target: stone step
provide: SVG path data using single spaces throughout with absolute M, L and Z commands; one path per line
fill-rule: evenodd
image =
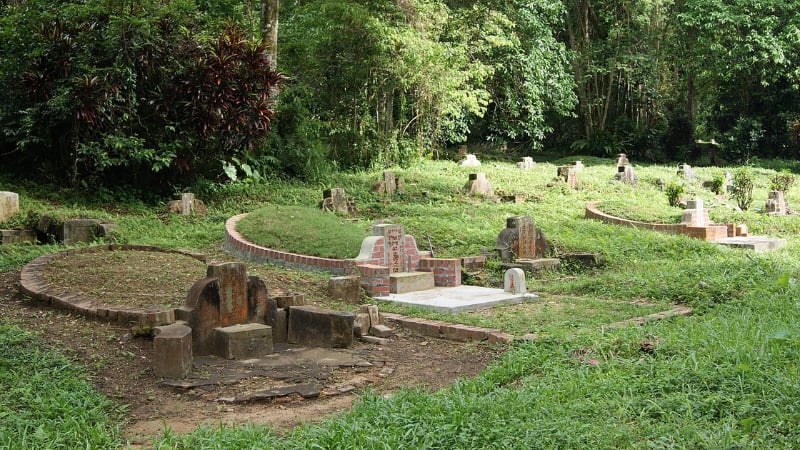
M 397 273 L 389 274 L 390 288 L 390 293 L 398 294 L 431 289 L 435 287 L 434 276 L 434 272 L 401 272 Z

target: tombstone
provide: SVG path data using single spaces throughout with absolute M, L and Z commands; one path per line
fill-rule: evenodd
M 98 221 L 93 219 L 72 219 L 64 222 L 63 229 L 63 241 L 65 245 L 73 245 L 77 243 L 90 243 L 97 237 Z
M 578 172 L 582 170 L 584 167 L 584 166 L 581 160 L 575 160 L 577 161 L 573 161 L 572 165 Z
M 684 163 L 684 164 L 679 164 L 676 175 L 681 176 L 690 182 L 696 182 L 696 177 L 694 171 L 690 165 Z
M 577 170 L 575 166 L 569 165 L 564 166 L 559 166 L 557 170 L 558 177 L 563 179 L 571 189 L 577 189 Z
M 19 196 L 17 193 L 5 191 L 0 191 L 0 222 L 3 222 L 9 219 L 19 211 Z
M 495 248 L 503 262 L 508 262 L 514 259 L 532 259 L 537 257 L 536 244 L 537 232 L 532 218 L 528 216 L 514 216 L 507 219 L 506 227 L 498 236 Z
M 348 276 L 343 276 L 331 277 L 328 282 L 328 295 L 330 298 L 343 301 L 347 303 L 358 304 L 360 299 L 360 277 L 355 275 Z
M 274 320 L 274 316 L 276 312 L 277 306 L 275 300 L 269 299 L 268 291 L 266 285 L 262 279 L 256 276 L 248 276 L 246 285 L 247 293 L 246 297 L 247 301 L 247 322 L 267 323 L 267 325 L 272 325 L 269 320 Z
M 480 161 L 477 158 L 474 154 L 466 154 L 464 159 L 458 164 L 463 167 L 477 167 L 481 165 Z
M 733 192 L 733 179 L 732 175 L 729 171 L 725 171 L 724 174 L 724 180 L 725 178 L 723 192 Z
M 204 203 L 200 200 L 196 199 L 194 193 L 182 193 L 180 199 L 171 201 L 167 203 L 167 210 L 170 212 L 188 216 L 189 215 L 204 215 L 207 213 L 207 209 Z
M 383 180 L 385 184 L 385 188 L 386 194 L 391 196 L 395 194 L 396 188 L 396 181 L 395 174 L 389 171 L 385 171 L 383 174 Z
M 774 190 L 769 192 L 767 201 L 765 207 L 765 213 L 769 215 L 777 215 L 779 216 L 786 215 L 787 209 L 786 203 L 783 191 Z
M 220 302 L 220 326 L 225 327 L 246 322 L 248 317 L 247 284 L 246 264 L 238 262 L 226 262 L 228 263 L 209 264 L 207 268 L 207 277 L 214 277 L 219 280 Z
M 207 355 L 212 354 L 214 347 L 214 329 L 221 326 L 220 301 L 220 287 L 218 278 L 208 277 L 197 281 L 191 287 L 184 305 L 175 311 L 176 318 L 187 322 L 192 331 L 192 343 L 193 353 L 197 355 Z
M 373 227 L 373 233 L 384 237 L 384 266 L 388 268 L 389 274 L 404 272 L 408 271 L 405 255 L 405 246 L 404 231 L 402 225 L 392 224 L 381 224 Z
M 617 161 L 616 165 L 618 169 L 618 173 L 620 171 L 619 169 L 620 167 L 624 167 L 630 165 L 630 163 L 625 153 L 621 153 L 617 155 Z
M 463 145 L 459 145 L 457 150 L 458 154 L 458 156 L 462 157 L 466 155 L 468 150 L 468 146 L 465 144 L 461 144 Z
M 618 171 L 615 177 L 620 181 L 627 184 L 636 184 L 636 176 L 633 167 L 629 165 L 618 167 Z
M 702 199 L 697 198 L 692 200 L 687 200 L 687 205 L 682 214 L 681 223 L 688 226 L 697 227 L 703 227 L 709 225 L 710 221 L 708 216 L 708 212 L 704 207 Z
M 516 294 L 525 294 L 527 290 L 524 271 L 519 268 L 511 268 L 506 271 L 504 275 L 504 292 Z
M 178 322 L 168 325 L 154 327 L 153 352 L 153 372 L 157 377 L 173 379 L 179 379 L 184 378 L 191 372 L 193 359 L 192 348 L 192 329 L 183 322 Z
M 351 313 L 329 310 L 313 306 L 296 306 L 289 308 L 287 341 L 290 343 L 311 346 L 341 348 L 349 347 L 352 343 L 353 337 L 353 327 L 355 315 Z
M 344 214 L 351 214 L 355 212 L 355 205 L 353 201 L 345 197 L 345 192 L 343 188 L 331 188 L 323 191 L 323 199 L 320 205 L 322 210 L 338 212 Z
M 517 168 L 521 169 L 522 170 L 529 170 L 535 168 L 536 164 L 531 157 L 525 156 L 527 157 L 523 157 L 521 162 L 517 162 L 516 164 Z
M 470 174 L 467 182 L 464 187 L 464 189 L 468 194 L 473 195 L 492 196 L 493 194 L 492 188 L 485 174 L 486 173 L 473 173 L 475 174 Z

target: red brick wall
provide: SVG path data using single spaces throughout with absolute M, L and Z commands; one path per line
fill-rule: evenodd
M 434 272 L 434 286 L 453 287 L 461 285 L 461 260 L 458 258 L 422 258 L 419 262 L 419 271 Z

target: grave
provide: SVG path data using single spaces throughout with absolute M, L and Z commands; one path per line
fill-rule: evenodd
M 0 230 L 0 245 L 21 244 L 26 243 L 35 244 L 37 241 L 36 233 L 32 230 Z
M 633 167 L 629 165 L 625 166 L 618 166 L 617 171 L 616 178 L 620 181 L 627 184 L 636 184 L 636 176 Z
M 787 242 L 785 239 L 780 239 L 757 236 L 736 236 L 734 237 L 729 237 L 716 240 L 713 242 L 721 245 L 736 248 L 746 249 L 758 252 L 764 252 L 782 248 L 786 246 Z
M 584 163 L 583 165 L 582 160 L 577 160 L 572 162 L 572 164 L 576 171 L 577 170 L 579 173 L 584 167 Z
M 207 213 L 207 209 L 204 203 L 200 200 L 195 198 L 195 194 L 191 193 L 182 193 L 179 200 L 173 200 L 167 203 L 166 207 L 168 212 L 175 213 L 186 216 L 193 215 L 204 215 Z
M 477 158 L 474 154 L 466 154 L 464 159 L 458 164 L 463 167 L 477 167 L 481 165 L 480 161 Z
M 682 224 L 692 227 L 704 227 L 711 224 L 708 212 L 704 207 L 703 200 L 698 198 L 687 201 L 687 206 L 682 213 L 681 224 Z
M 517 168 L 518 168 L 522 170 L 530 170 L 534 168 L 535 168 L 536 164 L 531 157 L 525 156 L 527 157 L 522 157 L 522 161 L 516 163 Z
M 765 213 L 769 215 L 774 215 L 779 216 L 786 215 L 788 210 L 787 203 L 785 199 L 783 191 L 775 190 L 769 192 L 767 200 L 765 206 Z
M 491 185 L 486 177 L 485 173 L 474 173 L 469 175 L 468 180 L 464 187 L 464 189 L 468 195 L 479 195 L 487 197 L 493 197 L 493 191 Z
M 404 183 L 403 179 L 395 176 L 394 172 L 386 171 L 383 174 L 383 180 L 376 182 L 372 187 L 372 192 L 379 193 L 377 194 L 392 196 L 397 193 L 402 194 L 404 190 Z
M 524 271 L 518 268 L 511 268 L 506 271 L 504 275 L 504 292 L 515 294 L 525 294 L 527 290 Z
M 557 176 L 562 179 L 566 182 L 570 189 L 576 189 L 578 184 L 577 177 L 578 169 L 573 165 L 566 165 L 562 166 L 559 166 L 557 170 Z
M 503 263 L 501 266 L 507 268 L 523 268 L 532 272 L 541 269 L 552 269 L 560 266 L 560 260 L 556 258 L 544 258 L 549 250 L 549 246 L 541 231 L 535 227 L 533 219 L 528 216 L 515 216 L 506 219 L 506 228 L 499 233 L 495 246 L 495 250 Z
M 620 172 L 619 168 L 622 167 L 628 166 L 631 164 L 630 163 L 625 153 L 621 153 L 617 155 L 617 160 L 616 165 L 618 169 L 617 171 Z
M 0 222 L 3 222 L 9 219 L 19 211 L 19 196 L 17 193 L 5 191 L 0 191 Z
M 401 294 L 390 294 L 375 297 L 376 300 L 389 302 L 409 306 L 414 306 L 446 313 L 456 313 L 480 310 L 503 305 L 517 304 L 539 298 L 533 293 L 514 293 L 506 292 L 502 289 L 498 289 L 475 286 L 460 285 L 456 287 L 436 287 L 426 290 Z
M 339 212 L 339 213 L 351 215 L 356 213 L 355 202 L 351 199 L 347 199 L 345 196 L 345 192 L 343 188 L 331 188 L 323 191 L 323 199 L 320 204 L 320 208 L 327 211 Z
M 353 275 L 343 276 L 331 277 L 328 282 L 328 295 L 330 298 L 343 301 L 347 303 L 358 304 L 360 299 L 360 277 Z
M 98 235 L 98 229 L 99 221 L 94 219 L 71 219 L 65 221 L 63 227 L 63 241 L 65 245 L 73 245 L 79 243 L 88 243 L 93 241 Z
M 688 182 L 696 182 L 696 176 L 692 168 L 689 164 L 679 164 L 678 166 L 676 174 L 681 177 L 685 178 Z

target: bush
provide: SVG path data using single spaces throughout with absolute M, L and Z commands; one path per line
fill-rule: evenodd
M 712 177 L 711 184 L 711 191 L 718 195 L 722 194 L 725 184 L 726 179 L 724 173 L 717 173 Z
M 754 177 L 750 169 L 746 167 L 743 167 L 736 172 L 733 177 L 733 188 L 732 195 L 740 209 L 744 211 L 748 210 L 753 200 Z
M 795 181 L 795 176 L 787 170 L 781 170 L 773 175 L 770 179 L 770 190 L 775 190 L 780 191 L 787 192 L 794 183 Z
M 665 193 L 667 197 L 668 204 L 672 207 L 677 207 L 681 198 L 684 193 L 684 185 L 673 181 L 666 186 Z

